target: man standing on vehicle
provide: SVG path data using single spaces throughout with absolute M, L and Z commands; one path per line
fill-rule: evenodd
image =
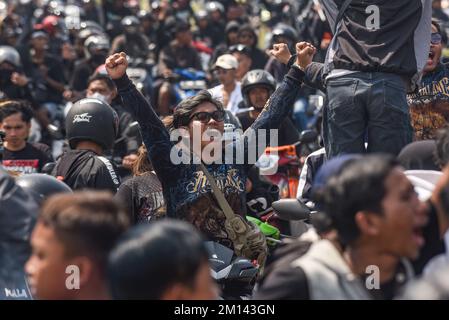
M 324 71 L 329 104 L 324 116 L 324 137 L 327 154 L 330 158 L 344 153 L 386 152 L 396 154 L 406 145 L 412 141 L 412 131 L 405 92 L 414 90 L 429 55 L 429 48 L 431 28 L 431 0 L 370 1 L 362 0 L 320 0 L 334 34 L 333 39 L 327 53 Z M 368 149 L 364 149 L 367 137 Z

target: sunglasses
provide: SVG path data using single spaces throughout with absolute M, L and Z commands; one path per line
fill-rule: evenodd
M 436 45 L 441 43 L 442 42 L 442 38 L 441 34 L 437 33 L 432 33 L 431 36 L 431 44 L 432 44 Z
M 237 44 L 230 47 L 229 48 L 229 52 L 232 53 L 237 52 L 245 54 L 249 56 L 250 56 L 251 52 L 249 48 L 246 46 L 242 44 Z
M 225 112 L 222 110 L 217 110 L 211 113 L 207 112 L 199 112 L 192 115 L 189 119 L 190 122 L 193 119 L 197 120 L 205 124 L 209 122 L 211 118 L 218 122 L 223 122 L 225 117 Z

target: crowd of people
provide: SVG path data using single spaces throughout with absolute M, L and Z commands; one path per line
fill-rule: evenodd
M 449 23 L 449 1 L 435 0 L 367 1 L 356 0 L 248 1 L 221 0 L 99 1 L 33 1 L 0 2 L 0 299 L 220 299 L 226 285 L 239 287 L 214 279 L 210 267 L 220 261 L 206 244 L 210 242 L 225 248 L 257 271 L 250 289 L 251 298 L 265 300 L 292 299 L 449 299 L 449 70 L 446 64 Z M 292 222 L 271 207 L 273 202 L 283 197 L 281 184 L 264 176 L 261 158 L 280 146 L 288 147 L 299 166 L 288 166 L 288 183 L 297 212 L 307 210 L 307 218 Z M 277 241 L 262 225 L 277 231 Z M 293 224 L 300 223 L 303 231 L 294 230 Z M 287 166 L 279 156 L 277 166 Z

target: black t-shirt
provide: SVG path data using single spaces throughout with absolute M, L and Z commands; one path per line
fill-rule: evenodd
M 115 197 L 124 205 L 131 217 L 131 221 L 135 223 L 140 222 L 149 222 L 159 218 L 162 213 L 158 210 L 165 206 L 161 184 L 155 173 L 152 172 L 148 172 L 142 175 L 134 177 L 128 180 L 121 185 Z
M 49 147 L 43 144 L 37 143 L 29 144 L 31 143 L 26 143 L 25 147 L 21 150 L 17 151 L 11 151 L 5 148 L 4 147 L 2 164 L 8 171 L 16 171 L 20 172 L 24 174 L 41 172 L 42 168 L 45 164 L 53 161 L 53 160 L 49 151 Z
M 92 151 L 88 150 L 69 150 L 64 153 L 57 162 L 52 174 L 53 176 L 58 177 L 74 190 L 87 189 L 108 190 L 114 193 L 117 191 L 120 184 L 120 178 L 114 165 L 114 164 L 104 157 L 99 156 Z
M 76 63 L 72 77 L 70 81 L 70 86 L 73 90 L 80 91 L 86 90 L 88 85 L 88 80 L 95 70 L 95 68 L 91 65 L 87 59 L 84 59 Z
M 278 146 L 282 146 L 289 145 L 296 143 L 299 139 L 299 133 L 295 126 L 289 118 L 286 118 L 282 123 L 278 130 L 279 135 L 278 136 Z M 254 122 L 256 120 L 250 117 L 250 112 L 249 111 L 237 114 L 237 116 L 241 123 L 243 131 L 246 131 Z

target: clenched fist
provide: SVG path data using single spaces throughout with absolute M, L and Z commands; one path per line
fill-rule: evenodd
M 128 66 L 128 62 L 126 58 L 126 54 L 124 52 L 120 52 L 112 55 L 107 58 L 106 61 L 105 65 L 107 72 L 112 79 L 118 79 L 125 75 L 126 74 L 126 70 Z
M 278 43 L 280 44 L 274 44 L 272 50 L 270 50 L 270 54 L 274 56 L 278 61 L 286 65 L 291 57 L 291 54 L 287 45 L 288 44 L 282 43 Z
M 316 53 L 316 48 L 312 45 L 309 43 L 305 42 L 301 42 L 296 44 L 296 54 L 297 52 L 296 64 L 303 70 L 312 62 L 313 58 Z

